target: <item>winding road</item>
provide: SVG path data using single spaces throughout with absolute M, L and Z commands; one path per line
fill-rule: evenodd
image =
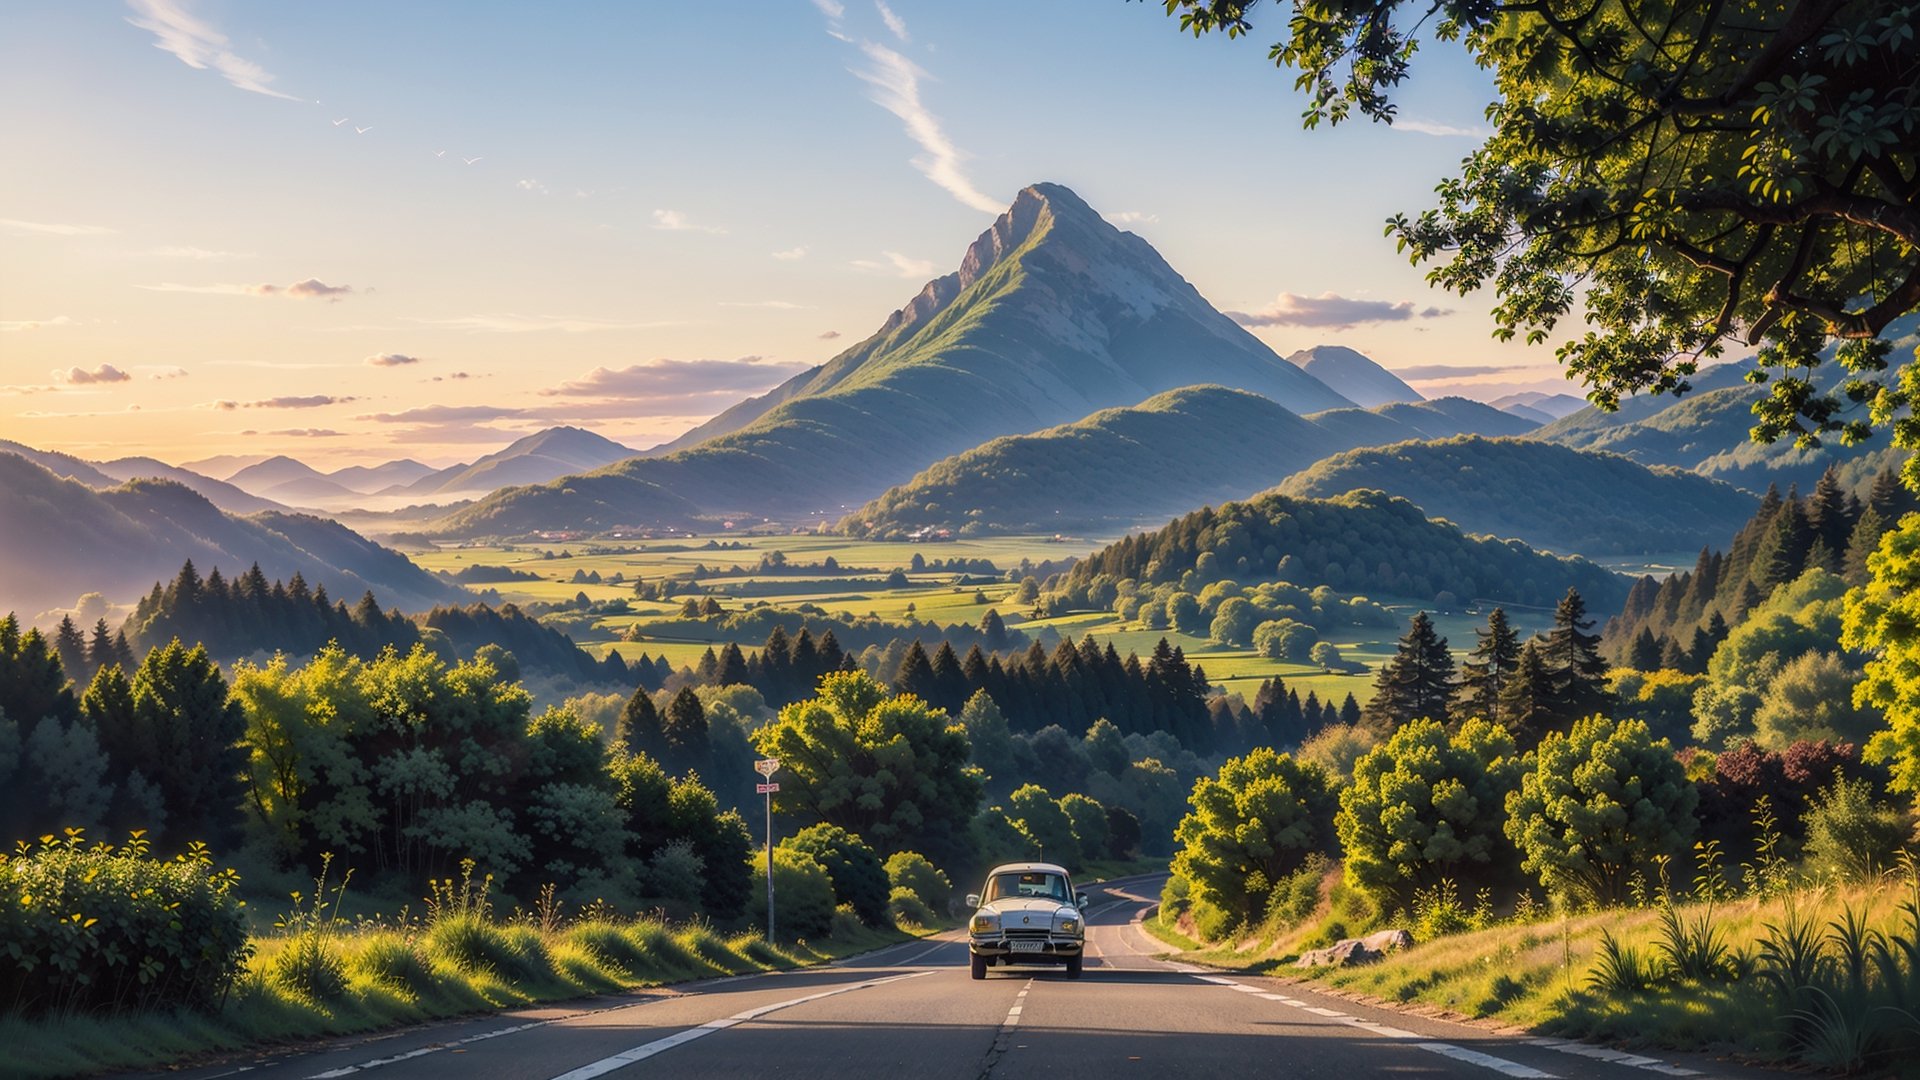
M 399 1080 L 590 1080 L 597 1077 L 935 1077 L 959 1080 L 1035 1076 L 1106 1078 L 1257 1075 L 1346 1078 L 1387 1074 L 1489 1080 L 1494 1077 L 1591 1077 L 1646 1080 L 1652 1076 L 1775 1076 L 1779 1074 L 1683 1055 L 1639 1055 L 1559 1040 L 1519 1036 L 1357 1004 L 1276 978 L 1221 974 L 1155 959 L 1165 948 L 1145 934 L 1138 921 L 1155 904 L 1162 876 L 1118 881 L 1096 888 L 1088 913 L 1088 959 L 1082 979 L 1072 982 L 1057 968 L 992 968 L 985 983 L 969 980 L 964 936 L 956 932 L 893 947 L 824 968 L 716 980 L 431 1025 L 161 1076 L 199 1080 L 242 1075 L 249 1080 Z

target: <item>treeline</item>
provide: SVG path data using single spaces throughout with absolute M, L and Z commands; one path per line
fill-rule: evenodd
M 1191 513 L 1157 531 L 1129 536 L 1077 563 L 1058 587 L 1071 596 L 1102 582 L 1134 581 L 1140 585 L 1180 582 L 1189 592 L 1221 579 L 1277 578 L 1306 586 L 1324 584 L 1338 590 L 1427 598 L 1446 592 L 1465 601 L 1481 598 L 1538 606 L 1552 605 L 1571 587 L 1611 608 L 1624 592 L 1623 582 L 1610 572 L 1583 559 L 1558 558 L 1537 552 L 1519 542 L 1470 537 L 1449 523 L 1428 520 L 1413 503 L 1374 491 L 1355 491 L 1329 500 L 1299 499 L 1272 493 Z
M 154 584 L 122 628 L 133 648 L 145 650 L 175 639 L 199 643 L 223 660 L 277 651 L 298 656 L 312 655 L 331 642 L 364 661 L 389 648 L 405 653 L 422 644 L 450 661 L 490 645 L 512 653 L 522 669 L 577 682 L 634 685 L 641 680 L 616 653 L 600 661 L 577 646 L 571 638 L 508 605 L 437 606 L 418 617 L 382 609 L 370 591 L 351 607 L 328 596 L 324 586 L 310 588 L 297 572 L 288 582 L 269 581 L 257 564 L 231 581 L 216 566 L 203 579 L 190 559 L 170 582 Z M 90 678 L 99 664 L 75 665 L 63 654 L 76 678 Z
M 844 650 L 859 651 L 875 645 L 883 649 L 896 640 L 946 640 L 963 649 L 978 645 L 992 652 L 1026 647 L 1030 640 L 1024 632 L 1006 626 L 996 611 L 989 609 L 978 624 L 946 624 L 910 618 L 894 621 L 872 616 L 857 616 L 848 610 L 832 614 L 814 604 L 802 604 L 791 608 L 766 605 L 730 612 L 714 597 L 706 597 L 683 609 L 675 619 L 657 619 L 635 624 L 625 639 L 638 642 L 650 639 L 739 640 L 765 639 L 778 627 L 791 637 L 808 630 L 817 642 L 830 632 Z
M 729 924 L 742 917 L 749 889 L 749 831 L 693 774 L 673 779 L 652 759 L 563 706 L 532 714 L 532 697 L 485 656 L 450 664 L 419 643 L 404 653 L 390 647 L 366 661 L 331 643 L 302 665 L 281 655 L 262 667 L 241 661 L 228 681 L 205 647 L 172 641 L 151 649 L 130 672 L 116 660 L 101 667 L 84 688 L 71 681 L 52 642 L 9 616 L 0 621 L 0 835 L 17 840 L 69 829 L 141 831 L 157 851 L 180 851 L 197 840 L 224 854 L 256 841 L 285 867 L 316 867 L 325 853 L 373 879 L 413 888 L 472 857 L 520 897 L 551 881 L 576 903 L 600 899 L 630 911 L 656 906 Z
M 1608 653 L 1626 666 L 1645 671 L 1664 668 L 1697 674 L 1706 671 L 1711 655 L 1728 633 L 1780 586 L 1798 579 L 1811 568 L 1837 574 L 1851 587 L 1868 581 L 1867 558 L 1905 513 L 1920 509 L 1920 502 L 1890 467 L 1876 475 L 1866 502 L 1847 492 L 1831 466 L 1806 498 L 1791 488 L 1786 499 L 1770 486 L 1752 518 L 1736 534 L 1727 552 L 1702 549 L 1693 570 L 1658 580 L 1645 575 L 1632 585 L 1620 614 L 1608 622 L 1604 637 Z

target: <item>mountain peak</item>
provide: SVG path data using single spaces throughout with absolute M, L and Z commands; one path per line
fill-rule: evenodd
M 1344 346 L 1323 344 L 1295 352 L 1285 359 L 1364 408 L 1372 408 L 1398 402 L 1419 402 L 1425 398 L 1397 376 L 1360 352 Z

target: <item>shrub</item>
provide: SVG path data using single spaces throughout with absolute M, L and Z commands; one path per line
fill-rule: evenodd
M 1864 779 L 1848 779 L 1836 768 L 1833 783 L 1816 794 L 1804 817 L 1807 862 L 1814 870 L 1852 880 L 1869 877 L 1888 867 L 1909 831 L 1909 823 L 1901 812 L 1880 805 L 1875 798 L 1872 784 Z
M 1318 766 L 1263 748 L 1225 762 L 1216 776 L 1198 779 L 1189 800 L 1190 809 L 1175 831 L 1181 846 L 1172 863 L 1173 872 L 1188 880 L 1195 900 L 1225 912 L 1230 924 L 1260 917 L 1273 883 L 1298 869 L 1309 854 L 1328 846 L 1334 802 L 1325 772 Z
M 1318 852 L 1308 856 L 1299 870 L 1282 878 L 1269 893 L 1264 914 L 1266 922 L 1275 929 L 1289 928 L 1303 923 L 1313 915 L 1319 904 L 1321 883 L 1330 865 L 1329 860 Z
M 1515 862 L 1511 845 L 1502 833 L 1506 796 L 1518 786 L 1519 765 L 1513 738 L 1504 728 L 1480 719 L 1469 720 L 1452 736 L 1437 720 L 1421 719 L 1408 723 L 1356 762 L 1352 782 L 1341 791 L 1335 824 L 1346 859 L 1346 879 L 1391 906 L 1408 902 L 1418 889 L 1457 885 L 1455 879 L 1499 877 Z
M 950 902 L 952 890 L 950 878 L 922 855 L 914 852 L 898 852 L 886 859 L 885 868 L 891 890 L 890 908 L 900 889 L 907 889 L 931 912 L 945 912 Z
M 1616 721 L 1598 716 L 1576 722 L 1570 733 L 1550 733 L 1526 759 L 1520 789 L 1508 795 L 1506 833 L 1523 855 L 1522 867 L 1548 888 L 1602 905 L 1624 902 L 1636 877 L 1645 879 L 1660 857 L 1678 854 L 1695 831 L 1698 793 L 1665 740 L 1651 740 L 1646 724 L 1636 720 Z
M 930 927 L 936 924 L 937 919 L 933 912 L 915 892 L 905 887 L 894 887 L 891 892 L 889 903 L 889 914 L 897 926 L 902 924 L 923 927 Z
M 885 868 L 873 850 L 859 837 L 839 826 L 821 823 L 811 826 L 780 842 L 778 846 L 810 855 L 829 872 L 837 904 L 849 905 L 858 917 L 869 925 L 880 925 L 887 919 L 890 884 Z
M 147 841 L 137 832 L 125 846 L 84 846 L 79 830 L 70 830 L 64 839 L 42 838 L 40 848 L 0 859 L 0 1006 L 31 1014 L 114 1011 L 161 1005 L 206 1009 L 215 1005 L 234 982 L 252 951 L 239 901 L 231 894 L 238 878 L 230 871 L 215 871 L 205 846 L 194 844 L 185 855 L 165 861 L 149 857 Z
M 812 855 L 780 845 L 774 851 L 775 935 L 788 939 L 819 938 L 831 934 L 835 909 L 835 897 L 832 880 L 826 869 Z M 749 906 L 750 919 L 763 927 L 767 921 L 765 865 L 756 861 L 753 868 L 753 880 Z

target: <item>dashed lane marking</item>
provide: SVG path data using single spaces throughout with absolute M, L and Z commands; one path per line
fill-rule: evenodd
M 1657 1059 L 1604 1047 L 1594 1046 L 1567 1040 L 1547 1038 L 1533 1038 L 1524 1040 L 1530 1045 L 1565 1053 L 1672 1076 L 1701 1076 L 1705 1074 L 1698 1070 L 1690 1069 Z
M 880 979 L 869 980 L 747 1010 L 663 1037 L 561 1074 L 556 1080 L 590 1080 L 651 1057 L 670 1049 L 768 1014 L 802 1004 L 864 989 L 932 974 L 934 971 L 921 971 Z

